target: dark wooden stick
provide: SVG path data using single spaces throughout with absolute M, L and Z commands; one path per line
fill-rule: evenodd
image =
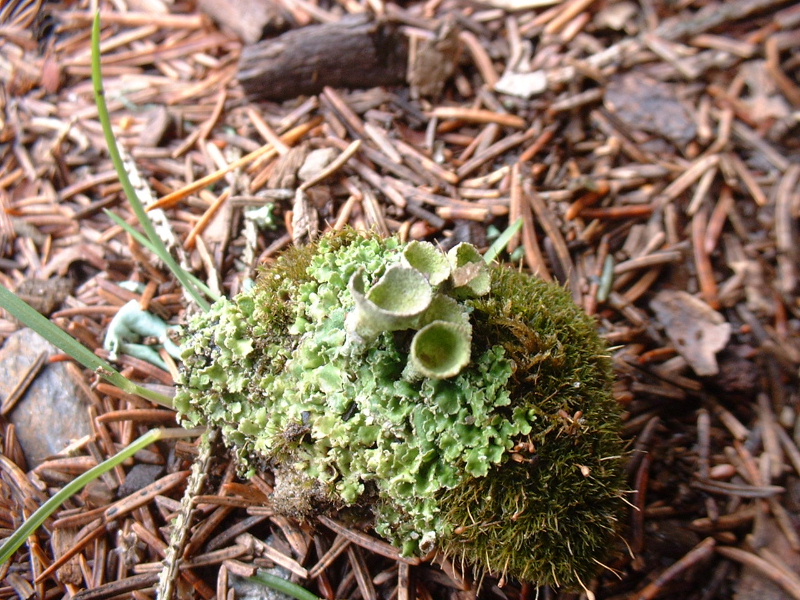
M 314 25 L 287 32 L 273 39 L 263 41 L 243 49 L 240 61 L 238 78 L 248 96 L 254 100 L 285 100 L 299 96 L 319 93 L 325 86 L 351 88 L 365 88 L 386 85 L 395 85 L 404 83 L 408 59 L 408 42 L 390 23 L 370 22 L 359 15 L 333 24 Z

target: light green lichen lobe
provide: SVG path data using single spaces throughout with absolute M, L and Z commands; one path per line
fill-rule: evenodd
M 376 531 L 408 555 L 421 555 L 439 546 L 486 569 L 572 585 L 595 569 L 591 558 L 563 559 L 555 570 L 538 565 L 533 569 L 500 555 L 497 560 L 482 560 L 484 535 L 496 536 L 497 523 L 513 527 L 512 513 L 497 515 L 482 534 L 471 531 L 470 510 L 488 520 L 482 506 L 497 499 L 481 498 L 480 483 L 501 479 L 519 483 L 505 492 L 527 526 L 556 518 L 558 511 L 545 500 L 528 503 L 529 487 L 541 479 L 557 485 L 558 474 L 539 473 L 543 468 L 560 470 L 592 497 L 568 500 L 605 523 L 589 523 L 591 548 L 601 548 L 612 528 L 619 495 L 617 416 L 610 404 L 608 366 L 596 356 L 600 346 L 596 337 L 573 357 L 566 352 L 547 310 L 539 323 L 534 309 L 522 321 L 515 316 L 517 298 L 503 297 L 521 281 L 487 267 L 474 247 L 461 244 L 445 255 L 431 245 L 349 234 L 324 237 L 310 249 L 298 250 L 264 272 L 254 289 L 218 303 L 189 325 L 183 347 L 184 369 L 175 401 L 185 423 L 217 426 L 249 474 L 265 466 L 276 467 L 292 490 L 307 490 L 321 510 L 355 510 L 371 514 Z M 585 411 L 587 432 L 596 425 L 603 428 L 598 440 L 567 432 L 558 420 L 558 409 Z M 563 457 L 541 467 L 530 453 L 549 440 L 566 448 Z M 559 326 L 569 327 L 576 310 L 561 289 L 544 295 L 571 306 Z M 516 555 L 530 543 L 536 563 L 536 541 L 510 540 Z M 574 478 L 580 465 L 593 470 L 593 482 Z M 593 331 L 586 317 L 567 338 Z M 459 511 L 452 504 L 464 497 L 474 504 Z M 523 462 L 516 462 L 521 444 L 528 449 Z M 599 411 L 592 408 L 592 395 L 599 395 Z M 591 513 L 594 502 L 602 508 L 600 516 Z M 591 362 L 580 366 L 583 352 Z M 561 555 L 547 547 L 545 554 Z

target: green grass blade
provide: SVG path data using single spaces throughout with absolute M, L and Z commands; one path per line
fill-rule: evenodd
M 127 393 L 135 394 L 164 406 L 171 407 L 172 403 L 169 397 L 134 383 L 123 376 L 109 363 L 98 356 L 11 292 L 4 287 L 0 287 L 0 305 L 18 320 L 41 335 L 61 350 L 68 354 L 85 367 L 92 370 Z
M 140 450 L 160 440 L 181 437 L 190 437 L 200 434 L 201 430 L 186 430 L 178 428 L 170 429 L 156 429 L 148 431 L 118 453 L 77 477 L 43 504 L 10 536 L 0 548 L 0 565 L 5 564 L 25 542 L 29 536 L 45 522 L 68 498 L 77 493 L 88 484 L 131 457 Z
M 190 280 L 187 273 L 175 260 L 168 251 L 159 237 L 127 174 L 112 128 L 109 114 L 105 98 L 100 60 L 100 20 L 98 11 L 95 15 L 92 28 L 91 44 L 92 56 L 92 66 L 91 70 L 94 93 L 98 112 L 98 117 L 102 127 L 111 159 L 123 189 L 137 218 L 142 226 L 147 237 L 152 243 L 157 255 L 171 271 L 200 307 L 204 310 L 208 310 L 210 306 L 198 289 Z
M 266 586 L 269 588 L 295 598 L 297 600 L 320 600 L 318 597 L 300 586 L 284 579 L 265 572 L 261 572 L 247 579 Z
M 155 248 L 148 239 L 120 216 L 104 208 L 105 214 L 121 227 L 129 234 L 140 244 L 152 252 L 156 252 Z M 216 301 L 220 299 L 219 293 L 218 295 L 202 281 L 191 273 L 187 273 L 188 277 L 197 287 L 200 291 L 213 300 Z
M 523 223 L 523 219 L 520 217 L 501 234 L 490 247 L 484 255 L 484 259 L 488 265 L 495 261 L 508 244 L 512 237 L 518 233 L 522 229 Z
M 12 534 L 0 548 L 0 565 L 4 564 L 25 542 L 29 536 L 45 522 L 68 498 L 77 493 L 85 486 L 116 466 L 140 450 L 161 439 L 163 431 L 156 429 L 146 433 L 115 455 L 84 473 L 73 480 L 43 504 Z

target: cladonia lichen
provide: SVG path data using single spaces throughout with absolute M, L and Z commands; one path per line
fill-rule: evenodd
M 104 349 L 108 351 L 110 360 L 117 360 L 118 354 L 127 354 L 154 364 L 166 370 L 167 366 L 157 351 L 157 347 L 164 347 L 173 358 L 179 358 L 181 353 L 180 349 L 169 337 L 169 328 L 166 322 L 155 314 L 142 310 L 137 301 L 131 300 L 120 308 L 109 325 L 104 342 Z M 138 343 L 144 338 L 153 338 L 158 345 L 149 345 Z
M 498 266 L 487 266 L 475 248 L 463 243 L 445 254 L 429 243 L 409 243 L 346 232 L 327 236 L 309 247 L 292 250 L 264 272 L 251 290 L 215 304 L 209 312 L 195 318 L 185 332 L 182 375 L 175 402 L 186 423 L 216 425 L 248 474 L 269 466 L 276 472 L 275 508 L 302 518 L 317 512 L 346 513 L 371 521 L 377 533 L 410 555 L 421 555 L 435 549 L 467 560 L 479 570 L 509 574 L 526 580 L 575 586 L 593 574 L 613 531 L 621 495 L 619 413 L 610 393 L 610 365 L 590 319 L 575 307 L 565 290 Z

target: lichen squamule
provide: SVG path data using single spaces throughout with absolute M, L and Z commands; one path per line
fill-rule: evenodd
M 377 533 L 409 555 L 423 555 L 435 549 L 471 564 L 478 571 L 505 574 L 538 583 L 574 587 L 589 579 L 605 556 L 621 506 L 622 486 L 618 408 L 610 393 L 610 363 L 592 320 L 576 307 L 564 289 L 503 267 L 487 265 L 474 247 L 462 243 L 445 254 L 428 242 L 402 243 L 350 231 L 326 236 L 311 246 L 291 250 L 262 274 L 252 290 L 215 304 L 209 312 L 195 318 L 184 332 L 182 372 L 176 402 L 185 423 L 217 426 L 247 475 L 269 467 L 275 474 L 275 493 L 271 499 L 274 509 L 301 519 L 324 513 L 371 524 Z M 580 416 L 565 422 L 563 414 Z

